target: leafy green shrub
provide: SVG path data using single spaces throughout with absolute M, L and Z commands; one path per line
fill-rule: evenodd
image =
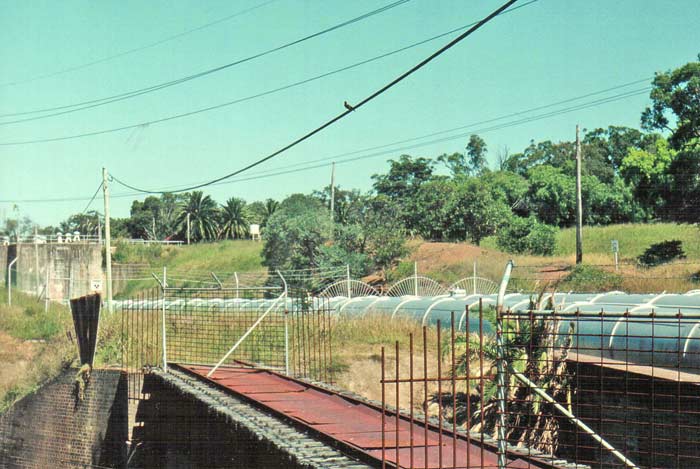
M 61 326 L 57 314 L 50 312 L 45 312 L 42 305 L 30 305 L 23 308 L 14 308 L 4 313 L 0 319 L 0 329 L 5 330 L 13 337 L 24 340 L 37 339 L 47 340 L 57 335 L 61 330 Z
M 112 257 L 113 261 L 119 263 L 138 263 L 153 264 L 163 257 L 163 246 L 159 244 L 132 244 L 122 241 L 118 241 L 116 247 L 115 251 Z
M 653 244 L 647 248 L 643 254 L 638 257 L 638 262 L 644 266 L 649 267 L 655 266 L 666 263 L 676 259 L 685 259 L 686 255 L 682 247 L 682 241 L 678 240 L 671 240 Z
M 395 268 L 387 273 L 387 280 L 390 282 L 401 280 L 408 277 L 413 276 L 415 267 L 414 261 L 401 261 Z
M 622 276 L 593 266 L 583 265 L 576 265 L 564 279 L 560 285 L 560 290 L 569 290 L 579 292 L 593 292 L 606 291 L 620 289 L 622 286 L 623 280 Z
M 539 222 L 533 217 L 526 218 L 514 216 L 510 219 L 506 225 L 499 229 L 497 236 L 497 245 L 500 249 L 508 252 L 521 254 L 552 255 L 556 247 L 556 238 L 557 228 Z

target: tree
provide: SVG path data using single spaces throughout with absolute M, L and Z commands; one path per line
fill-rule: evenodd
M 248 214 L 246 208 L 246 204 L 244 200 L 239 198 L 231 197 L 226 202 L 221 208 L 219 212 L 219 238 L 224 239 L 238 239 L 246 237 L 249 231 L 249 225 Z
M 317 199 L 311 196 L 300 194 L 293 194 L 285 199 L 268 219 L 266 228 L 263 234 L 264 244 L 262 253 L 264 265 L 271 269 L 280 269 L 284 270 L 309 268 L 317 266 L 320 247 L 326 242 L 330 224 L 326 209 Z
M 453 180 L 440 179 L 436 179 L 422 185 L 410 200 L 410 208 L 416 216 L 416 229 L 419 235 L 425 239 L 434 240 L 441 240 L 445 238 L 445 207 L 453 192 L 458 183 Z
M 59 230 L 64 233 L 72 233 L 76 231 L 80 232 L 81 235 L 96 236 L 98 235 L 98 224 L 103 224 L 103 217 L 95 211 L 88 211 L 90 212 L 71 215 L 69 218 L 59 224 Z
M 585 167 L 586 174 L 595 175 L 602 181 L 608 183 L 612 182 L 613 175 L 619 172 L 622 162 L 630 148 L 641 149 L 653 143 L 655 137 L 649 134 L 645 134 L 636 129 L 622 126 L 608 126 L 607 129 L 599 128 L 590 131 L 586 131 L 582 140 L 582 151 L 586 162 Z
M 389 160 L 390 166 L 390 171 L 386 174 L 376 174 L 371 177 L 374 181 L 373 187 L 377 193 L 399 201 L 408 196 L 422 184 L 430 180 L 433 174 L 434 162 L 428 158 L 418 157 L 415 158 L 405 154 L 400 156 L 399 161 Z
M 463 176 L 469 175 L 470 171 L 470 167 L 466 157 L 463 153 L 456 152 L 449 155 L 445 154 L 438 156 L 437 160 L 445 165 L 450 171 L 452 177 Z
M 148 196 L 142 201 L 134 201 L 131 206 L 130 215 L 126 225 L 131 237 L 138 239 L 164 239 L 174 235 L 177 231 L 177 218 L 179 214 L 180 207 L 184 201 L 183 196 L 167 193 L 159 197 L 153 196 Z
M 540 223 L 533 217 L 526 218 L 522 217 L 514 216 L 508 222 L 503 224 L 498 231 L 497 236 L 497 244 L 500 250 L 512 253 L 542 255 L 549 255 L 553 254 L 556 246 L 556 236 L 557 228 Z
M 178 235 L 181 239 L 185 239 L 187 235 L 187 217 L 189 213 L 190 221 L 190 239 L 196 242 L 201 241 L 212 240 L 216 238 L 218 212 L 216 202 L 208 195 L 204 196 L 203 191 L 194 191 L 187 195 L 184 203 L 182 204 L 181 211 L 177 219 L 177 223 L 179 227 Z
M 700 221 L 700 146 L 700 55 L 699 61 L 688 63 L 672 71 L 657 74 L 653 80 L 651 93 L 652 105 L 642 113 L 642 124 L 645 128 L 669 131 L 671 135 L 669 139 L 670 147 L 678 152 L 668 167 L 667 175 L 669 179 L 668 190 L 665 202 L 664 217 L 679 221 L 696 223 Z
M 574 174 L 575 166 L 574 156 L 575 148 L 574 143 L 566 141 L 564 142 L 554 143 L 548 140 L 536 143 L 533 139 L 527 148 L 521 153 L 517 153 L 510 155 L 504 163 L 504 169 L 527 177 L 529 171 L 538 166 L 547 165 L 555 167 L 560 169 L 568 174 Z
M 669 148 L 668 141 L 658 134 L 653 147 L 648 149 L 629 148 L 620 165 L 620 173 L 624 180 L 634 188 L 635 199 L 651 214 L 658 213 L 664 202 L 670 196 L 668 189 L 671 182 L 671 177 L 668 173 L 671 164 L 676 157 L 677 152 Z
M 469 174 L 476 176 L 482 174 L 487 166 L 486 156 L 487 154 L 487 146 L 484 140 L 477 135 L 471 135 L 468 143 L 466 147 L 466 152 L 468 160 L 468 164 Z
M 692 146 L 697 147 L 700 143 L 700 54 L 697 62 L 690 62 L 672 71 L 657 73 L 652 83 L 652 90 L 650 94 L 653 103 L 651 107 L 646 108 L 642 115 L 642 126 L 648 130 L 659 130 L 671 132 L 670 142 L 672 149 L 679 150 Z M 675 123 L 675 128 L 671 127 L 671 115 Z
M 500 171 L 487 172 L 480 177 L 481 182 L 485 185 L 489 187 L 494 196 L 510 207 L 514 212 L 523 216 L 529 216 L 529 211 L 525 200 L 529 187 L 528 179 L 518 174 L 508 171 L 498 170 Z
M 646 219 L 647 213 L 641 205 L 635 201 L 634 195 L 630 186 L 626 185 L 622 179 L 616 176 L 611 184 L 602 183 L 596 176 L 583 176 L 582 181 L 583 223 L 590 225 L 605 225 L 613 223 L 627 223 Z
M 445 234 L 449 239 L 458 240 L 468 239 L 478 245 L 483 238 L 494 234 L 500 224 L 506 223 L 511 215 L 510 208 L 503 202 L 497 198 L 489 188 L 482 184 L 478 178 L 469 178 L 456 186 L 445 206 Z
M 406 254 L 405 243 L 406 235 L 404 227 L 399 218 L 399 207 L 389 199 L 381 196 L 367 201 L 368 209 L 359 213 L 356 219 L 356 223 L 361 226 L 364 238 L 364 251 L 372 261 L 371 265 L 373 270 L 379 269 L 383 271 L 393 265 L 397 259 Z
M 344 190 L 336 186 L 334 193 L 334 222 L 337 224 L 346 224 L 354 212 L 360 209 L 362 204 L 366 202 L 365 197 L 363 197 L 359 190 Z M 330 185 L 319 191 L 313 191 L 312 195 L 318 199 L 322 204 L 330 209 L 330 204 L 331 190 Z
M 415 158 L 408 155 L 401 155 L 398 161 L 390 160 L 390 171 L 386 174 L 376 174 L 371 177 L 374 181 L 373 187 L 378 194 L 388 197 L 399 208 L 400 218 L 404 221 L 404 225 L 410 230 L 415 230 L 419 220 L 419 216 L 410 210 L 409 199 L 417 192 L 421 185 L 431 180 L 433 176 L 434 162 L 428 158 L 419 157 Z
M 538 219 L 548 225 L 563 226 L 571 226 L 575 220 L 575 180 L 572 176 L 565 174 L 561 169 L 548 165 L 541 165 L 531 169 L 528 173 L 528 178 L 530 185 L 527 197 L 527 204 L 530 210 L 537 215 Z
M 667 173 L 670 179 L 662 216 L 667 219 L 688 223 L 700 223 L 700 148 L 685 148 L 678 153 L 670 165 Z

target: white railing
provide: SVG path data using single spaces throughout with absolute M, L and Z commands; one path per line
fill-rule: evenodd
M 23 244 L 104 244 L 104 238 L 96 236 L 90 236 L 78 234 L 63 234 L 61 235 L 41 235 L 21 236 L 17 238 L 6 236 L 0 236 L 0 244 L 5 245 L 18 243 Z M 185 242 L 178 240 L 156 240 L 140 239 L 118 238 L 115 243 L 124 242 L 128 244 L 136 244 L 153 245 L 157 244 L 172 245 L 181 245 Z

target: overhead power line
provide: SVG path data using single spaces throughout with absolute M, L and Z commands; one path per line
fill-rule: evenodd
M 267 1 L 239 11 L 221 18 L 199 26 L 135 48 L 130 49 L 84 63 L 48 73 L 20 80 L 0 84 L 0 87 L 20 85 L 45 79 L 76 71 L 119 58 L 146 50 L 180 38 L 241 16 L 265 6 L 278 0 L 267 0 Z M 40 112 L 38 111 L 29 111 L 32 112 Z
M 233 177 L 274 158 L 329 127 L 378 97 L 453 47 L 475 32 L 517 1 L 518 0 L 509 0 L 478 23 L 439 49 L 417 64 L 359 102 L 351 106 L 346 105 L 347 109 L 318 127 L 270 154 L 233 172 L 204 183 L 176 190 L 171 192 L 184 192 L 204 187 Z M 160 191 L 150 191 L 126 184 L 112 176 L 119 183 L 133 190 L 145 193 L 163 193 Z
M 67 110 L 59 114 L 64 114 L 75 111 L 67 109 L 77 107 L 81 110 L 92 108 L 128 99 L 157 91 L 210 75 L 288 48 L 361 21 L 406 3 L 411 0 L 398 0 L 384 6 L 317 32 L 238 60 L 190 75 L 166 82 L 102 98 L 90 100 L 72 104 L 16 113 L 0 114 L 0 117 L 8 117 L 55 111 Z
M 12 142 L 0 142 L 0 146 L 12 146 L 45 143 L 82 138 L 146 127 L 227 107 L 270 95 L 315 81 L 330 76 L 391 56 L 475 25 L 477 21 L 408 45 L 392 51 L 382 54 L 318 75 L 285 85 L 248 96 L 206 107 L 186 112 L 140 123 L 65 136 Z M 50 115 L 4 122 L 0 122 L 1 125 L 27 121 L 52 116 Z M 531 0 L 501 13 L 505 14 L 534 3 L 539 0 Z M 63 113 L 51 114 L 58 115 Z
M 647 93 L 652 87 L 647 87 L 624 92 L 541 114 L 491 126 L 475 129 L 475 127 L 516 116 L 521 116 L 536 111 L 553 107 L 643 82 L 650 79 L 642 79 L 615 86 L 548 104 L 476 122 L 384 144 L 343 153 L 257 172 L 251 174 L 247 177 L 224 181 L 211 185 L 220 185 L 260 179 L 310 170 L 328 166 L 333 162 L 340 164 L 367 159 L 462 138 L 475 133 L 480 134 L 524 124 L 598 106 Z M 0 203 L 33 203 L 87 201 L 89 197 L 63 197 L 50 199 L 10 199 L 0 200 Z M 451 132 L 452 131 L 471 129 L 467 132 L 405 146 L 395 147 L 399 145 Z M 131 197 L 141 194 L 141 192 L 111 194 L 111 198 L 120 198 Z M 183 184 L 175 186 L 165 187 L 158 193 L 167 193 L 170 188 L 175 189 Z M 350 158 L 351 156 L 380 149 L 386 150 Z M 114 182 L 121 183 L 115 178 Z
M 100 183 L 93 195 L 90 199 L 86 206 L 81 213 L 83 214 L 87 213 L 88 210 L 91 205 L 97 196 L 99 192 L 103 187 L 103 182 L 100 182 Z
M 314 160 L 306 161 L 254 173 L 251 175 L 260 176 L 289 174 L 298 171 L 284 171 L 291 168 L 322 162 L 326 163 L 303 168 L 302 171 L 328 166 L 334 161 L 340 163 L 355 161 L 367 158 L 371 158 L 404 150 L 426 146 L 445 141 L 459 139 L 474 133 L 484 133 L 523 124 L 601 105 L 644 94 L 652 88 L 646 87 L 625 92 L 564 108 L 506 123 L 474 130 L 476 127 L 514 117 L 520 116 L 602 94 L 644 82 L 648 82 L 651 78 L 645 78 L 574 97 L 548 104 L 468 124 L 437 131 L 393 142 L 334 155 Z M 466 129 L 471 129 L 466 133 L 461 133 L 443 138 L 413 145 L 405 146 L 346 160 L 340 159 L 342 158 L 367 152 L 378 150 Z M 216 185 L 246 181 L 259 178 L 236 179 L 215 184 Z M 181 184 L 160 189 L 160 193 L 183 186 Z M 205 181 L 201 181 L 193 184 L 198 184 Z
M 637 90 L 602 99 L 539 115 L 500 124 L 494 126 L 481 128 L 424 142 L 399 147 L 359 156 L 339 159 L 339 154 L 310 162 L 300 163 L 270 170 L 245 177 L 219 182 L 211 185 L 220 185 L 250 181 L 311 170 L 330 166 L 332 163 L 341 164 L 354 162 L 413 149 L 464 138 L 472 134 L 481 134 L 549 118 L 632 97 L 647 93 L 651 87 Z M 426 137 L 424 136 L 393 143 L 397 144 Z M 301 165 L 302 164 L 308 165 L 303 167 L 294 169 L 286 169 Z M 128 196 L 138 195 L 137 191 Z M 118 184 L 122 183 L 115 179 Z M 369 151 L 365 149 L 359 151 Z
M 450 30 L 385 53 L 305 79 L 255 94 L 210 106 L 174 115 L 130 125 L 73 135 L 65 137 L 57 137 L 62 140 L 78 138 L 122 131 L 161 123 L 219 109 L 266 96 L 302 85 L 343 72 L 380 60 L 411 49 L 468 28 L 478 23 L 474 22 Z M 17 119 L 0 122 L 0 126 L 27 122 L 49 118 L 89 109 L 105 104 L 106 102 L 99 103 L 52 113 L 29 117 L 22 117 Z M 527 6 L 539 0 L 531 0 L 525 3 L 507 10 L 500 14 L 506 14 Z M 51 138 L 35 140 L 21 143 L 45 143 L 57 140 Z M 30 111 L 13 115 L 32 114 L 41 111 Z M 70 105 L 61 108 L 73 107 Z M 0 117 L 9 116 L 0 114 Z

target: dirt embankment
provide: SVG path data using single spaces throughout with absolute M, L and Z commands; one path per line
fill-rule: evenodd
M 430 242 L 416 240 L 409 242 L 408 246 L 411 252 L 406 261 L 417 262 L 418 271 L 419 275 L 425 275 L 443 283 L 453 282 L 462 278 L 472 276 L 476 265 L 477 276 L 497 281 L 502 277 L 505 266 L 509 259 L 514 260 L 516 267 L 513 273 L 514 277 L 535 278 L 545 282 L 555 281 L 568 274 L 571 264 L 567 258 L 513 255 L 495 250 L 488 249 L 468 243 Z
M 32 362 L 37 354 L 39 344 L 34 342 L 19 340 L 0 330 L 0 378 L 0 398 L 16 385 L 24 381 L 32 366 Z

